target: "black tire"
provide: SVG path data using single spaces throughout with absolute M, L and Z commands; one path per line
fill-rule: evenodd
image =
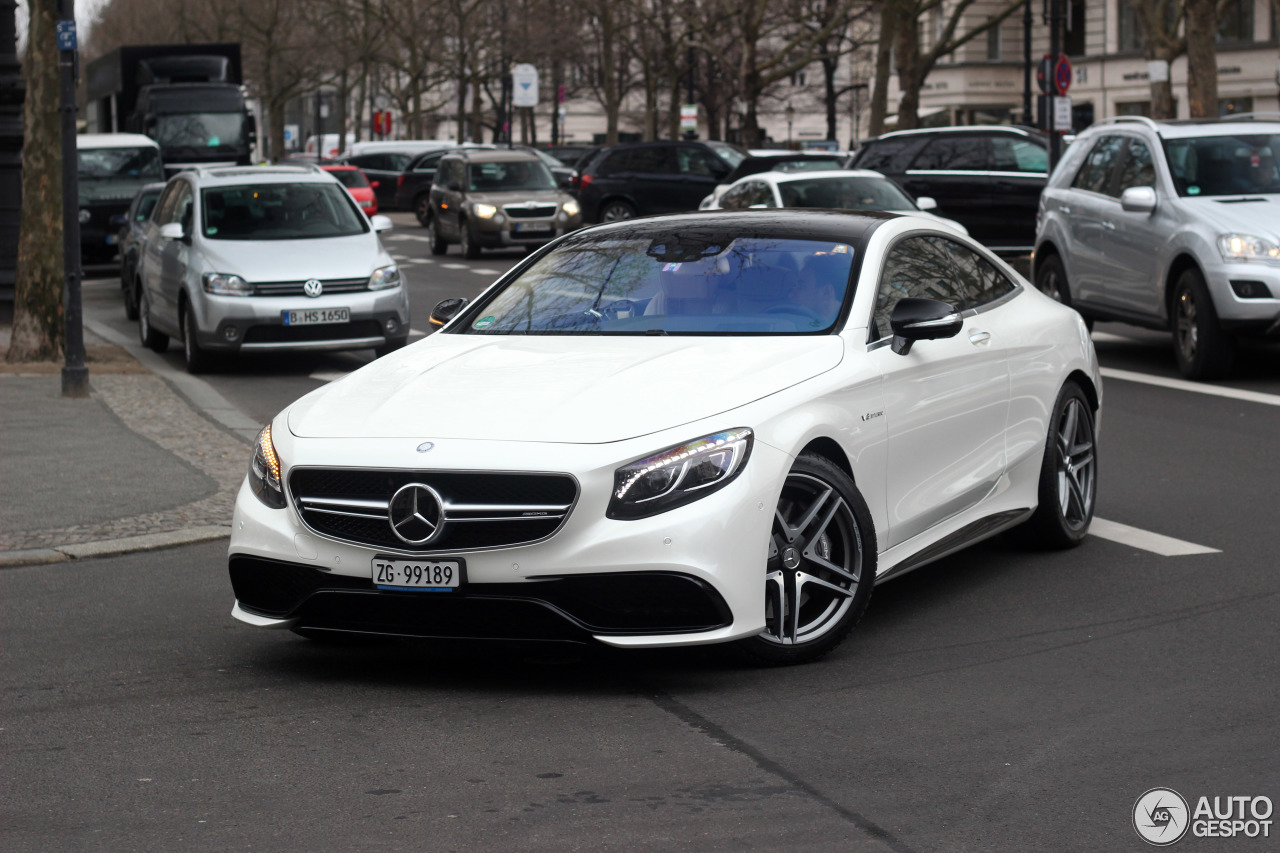
M 848 473 L 824 457 L 806 453 L 798 457 L 785 481 L 774 518 L 769 553 L 765 568 L 765 632 L 737 643 L 738 648 L 750 661 L 771 665 L 801 664 L 819 659 L 841 643 L 865 613 L 875 580 L 877 559 L 876 535 L 869 510 Z M 791 606 L 798 596 L 799 607 Z
M 462 220 L 459 224 L 460 248 L 462 254 L 466 259 L 473 260 L 477 259 L 481 257 L 481 247 L 476 238 L 469 222 Z
M 434 217 L 429 217 L 427 222 L 423 224 L 427 230 L 427 237 L 431 254 L 437 256 L 446 255 L 448 247 L 448 241 L 439 233 L 438 224 Z
M 138 293 L 131 274 L 122 277 L 122 291 L 125 313 L 128 320 L 137 321 L 139 316 Z
M 599 217 L 600 222 L 620 221 L 634 218 L 637 214 L 636 208 L 628 202 L 618 199 L 607 202 L 600 210 Z
M 215 356 L 207 350 L 201 348 L 197 339 L 194 314 L 189 303 L 184 303 L 180 315 L 181 330 L 183 339 L 184 362 L 188 373 L 193 375 L 207 372 L 212 368 L 215 362 Z
M 431 218 L 431 207 L 429 193 L 424 193 L 414 198 L 412 205 L 412 209 L 420 224 L 424 227 L 426 227 Z
M 1236 352 L 1236 340 L 1220 328 L 1216 311 L 1202 275 L 1196 268 L 1183 271 L 1176 282 L 1171 307 L 1171 322 L 1174 348 L 1180 372 L 1188 379 L 1205 380 L 1219 378 L 1229 373 L 1234 363 Z
M 163 353 L 167 351 L 169 343 L 169 336 L 154 329 L 150 322 L 150 303 L 145 288 L 139 287 L 139 312 L 138 323 L 139 337 L 142 344 L 148 348 L 158 353 Z
M 1050 254 L 1036 267 L 1035 286 L 1044 294 L 1069 307 L 1074 307 L 1064 266 L 1060 257 L 1056 254 Z M 1087 328 L 1092 331 L 1094 321 L 1092 317 L 1082 315 Z
M 375 353 L 378 358 L 383 357 L 402 348 L 408 344 L 408 337 L 406 337 L 388 338 L 385 344 L 375 348 Z
M 1078 546 L 1088 533 L 1096 503 L 1097 471 L 1095 413 L 1087 397 L 1077 384 L 1068 381 L 1059 393 L 1050 422 L 1039 476 L 1037 509 L 1027 521 L 1012 531 L 1015 539 L 1028 546 L 1051 550 L 1059 550 Z

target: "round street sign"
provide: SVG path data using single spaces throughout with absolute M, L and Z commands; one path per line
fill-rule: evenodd
M 1055 80 L 1057 86 L 1058 94 L 1066 94 L 1070 87 L 1073 79 L 1071 63 L 1065 54 L 1060 54 L 1054 70 Z

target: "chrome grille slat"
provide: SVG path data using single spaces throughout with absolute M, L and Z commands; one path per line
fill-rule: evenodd
M 273 282 L 252 282 L 254 296 L 300 296 L 305 295 L 304 288 L 305 280 L 297 281 Z M 329 280 L 321 280 L 324 294 L 360 292 L 368 289 L 368 278 L 359 279 Z

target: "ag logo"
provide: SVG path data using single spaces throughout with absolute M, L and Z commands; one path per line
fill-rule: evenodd
M 1134 828 L 1143 840 L 1155 846 L 1166 846 L 1174 844 L 1184 836 L 1188 828 L 1190 815 L 1185 799 L 1175 791 L 1165 788 L 1153 788 L 1144 793 L 1135 803 L 1133 813 Z
M 317 279 L 310 279 L 305 282 L 303 287 L 305 295 L 313 298 L 321 296 L 323 292 L 323 285 L 321 281 Z

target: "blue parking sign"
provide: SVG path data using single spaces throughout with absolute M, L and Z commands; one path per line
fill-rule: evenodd
M 77 50 L 77 43 L 76 22 L 73 20 L 59 20 L 56 24 L 56 33 L 57 49 L 60 51 Z

